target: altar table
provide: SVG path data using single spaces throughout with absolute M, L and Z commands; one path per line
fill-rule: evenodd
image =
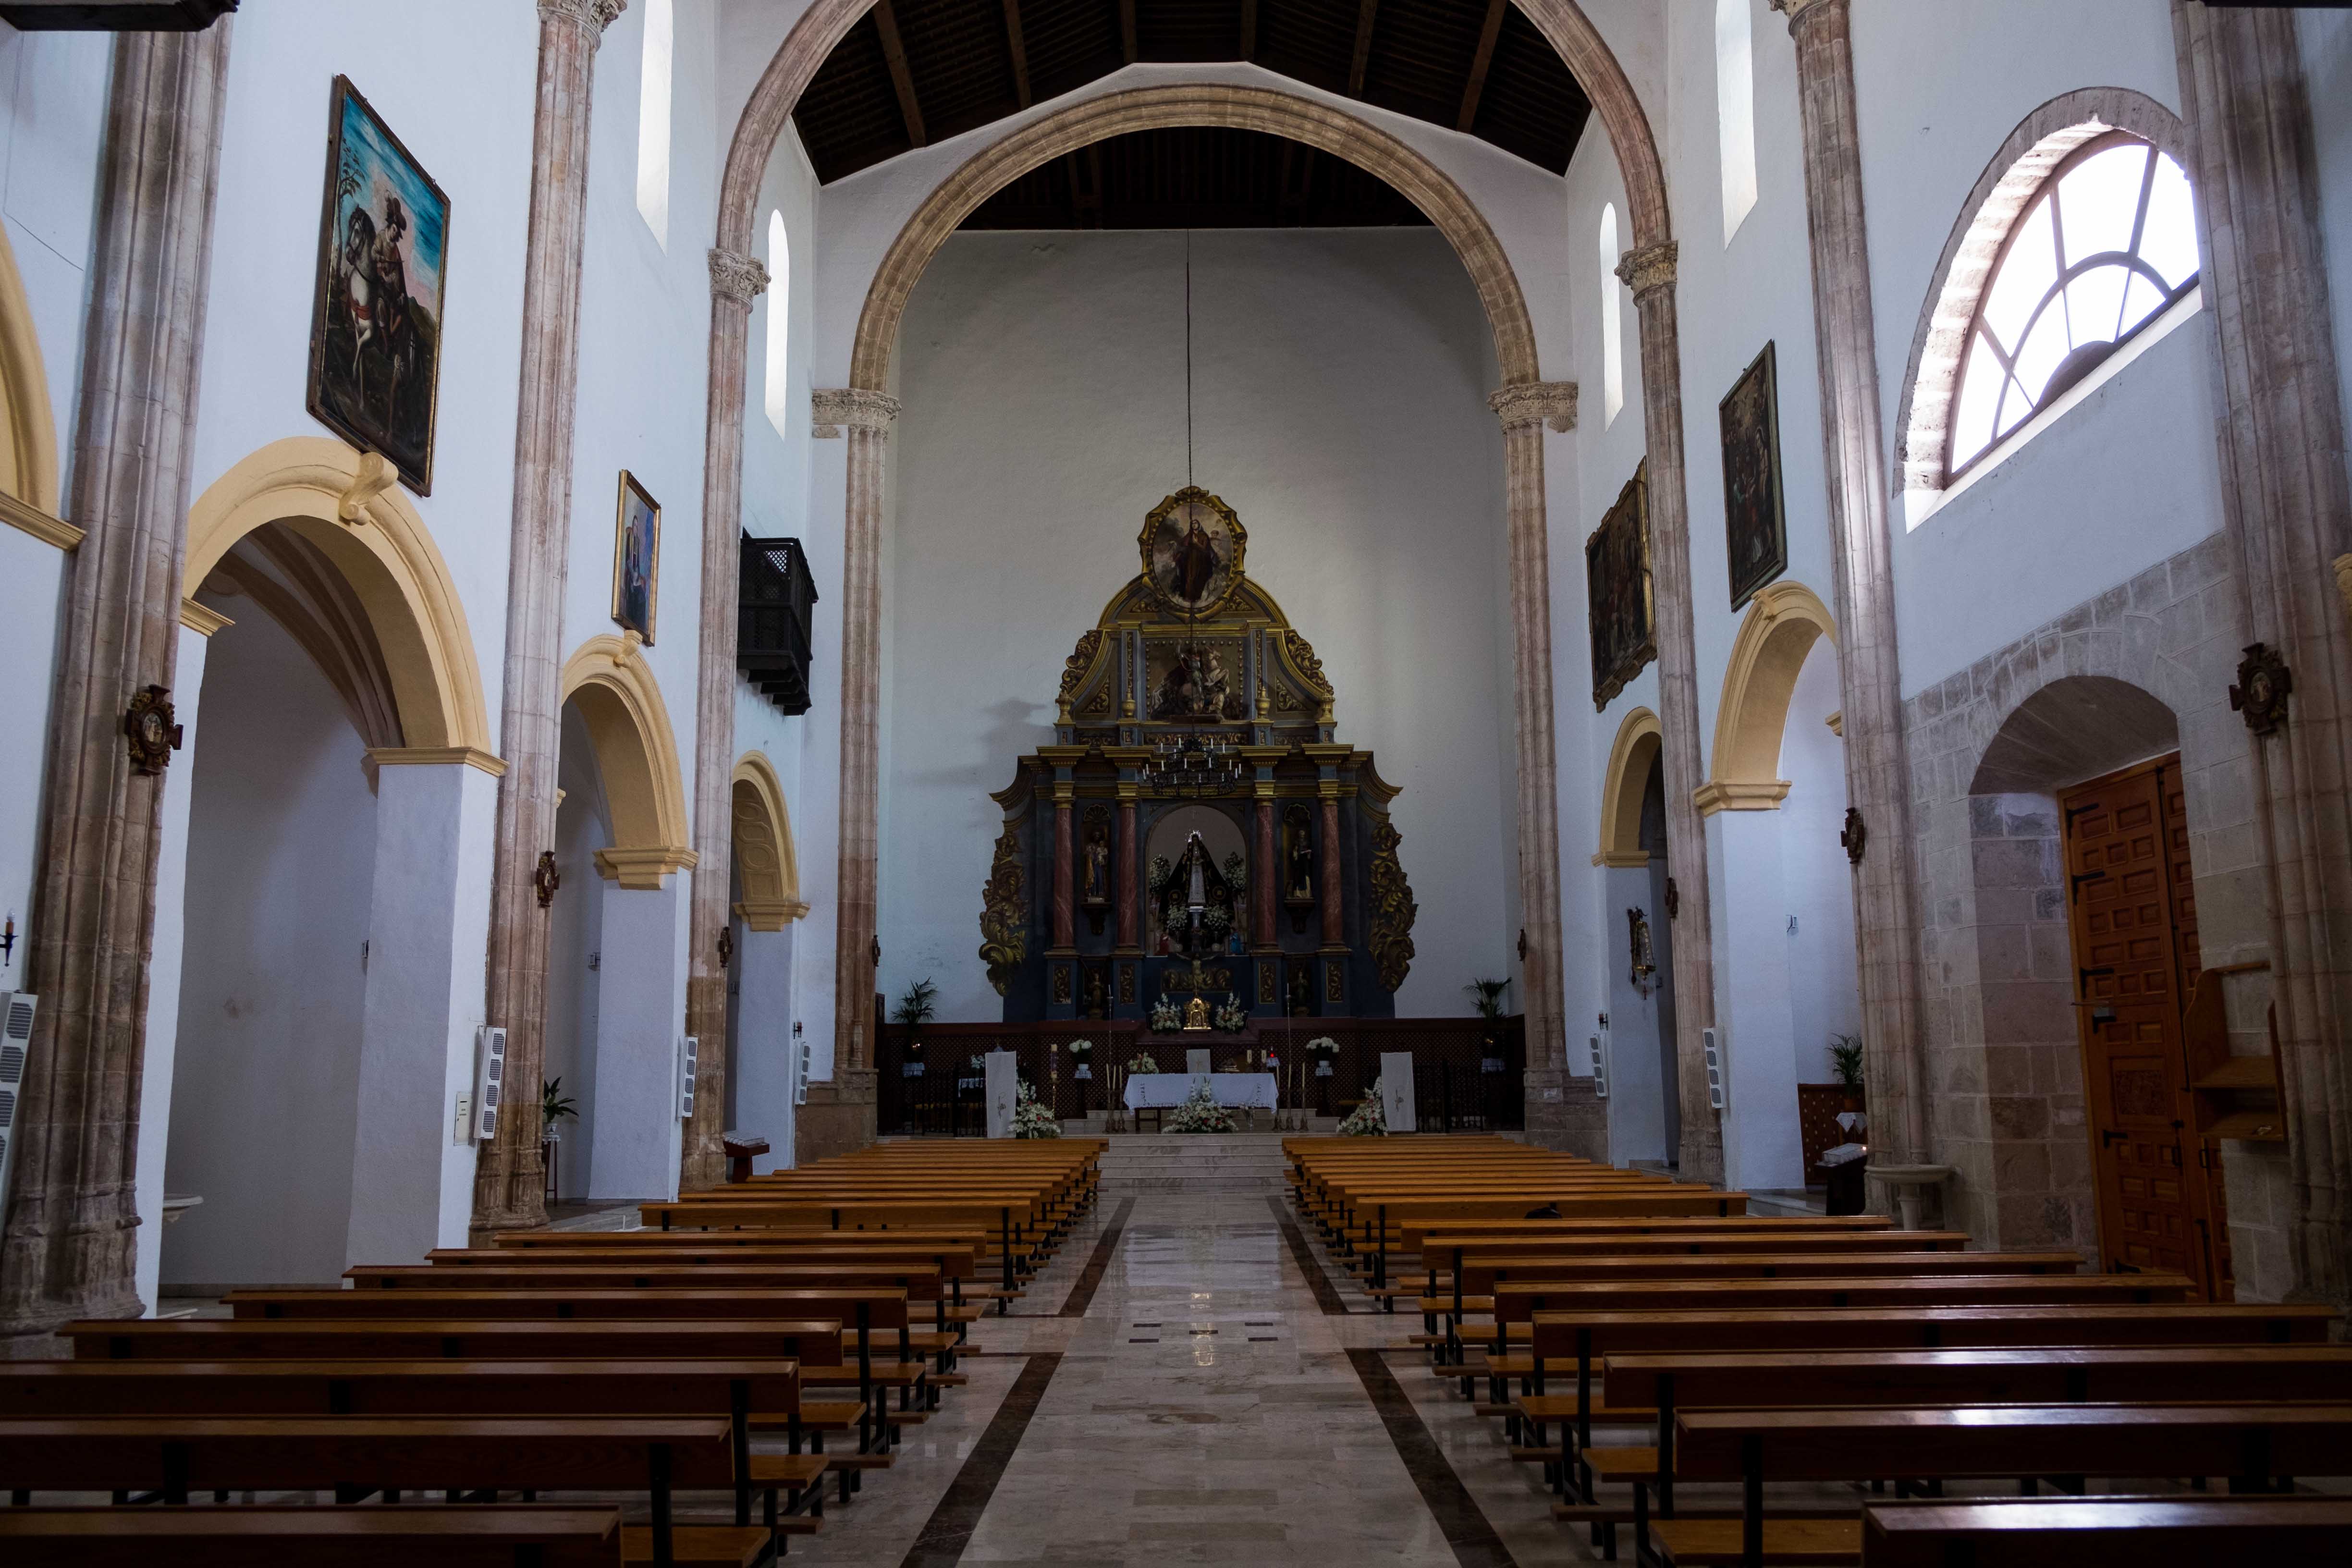
M 1181 1073 L 1134 1074 L 1127 1079 L 1123 1102 L 1129 1110 L 1179 1107 L 1190 1097 L 1197 1081 L 1207 1081 L 1216 1105 L 1230 1109 L 1275 1109 L 1276 1105 L 1276 1081 L 1273 1073 L 1218 1072 L 1202 1075 Z

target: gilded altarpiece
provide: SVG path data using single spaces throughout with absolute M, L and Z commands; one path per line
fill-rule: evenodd
M 1413 905 L 1389 809 L 1397 791 L 1380 777 L 1371 754 L 1338 739 L 1334 691 L 1311 645 L 1244 567 L 1246 532 L 1217 497 L 1188 488 L 1155 508 L 1139 540 L 1141 569 L 1076 639 L 1055 694 L 1055 741 L 1017 760 L 1013 783 L 993 795 L 1003 818 L 982 904 L 982 952 L 1008 1022 L 1091 1017 L 1149 1019 L 1159 1003 L 1237 1009 L 1255 1034 L 1265 1020 L 1301 1016 L 1391 1017 L 1412 956 Z M 1237 777 L 1212 787 L 1163 785 L 1152 766 L 1161 742 L 1184 735 L 1213 736 L 1241 761 Z

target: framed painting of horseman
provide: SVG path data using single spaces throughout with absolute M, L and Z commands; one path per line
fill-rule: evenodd
M 449 208 L 447 197 L 346 78 L 338 75 L 333 83 L 319 263 L 310 353 L 308 406 L 310 413 L 355 447 L 381 454 L 416 494 L 430 494 L 437 395 L 438 340 L 444 294 Z

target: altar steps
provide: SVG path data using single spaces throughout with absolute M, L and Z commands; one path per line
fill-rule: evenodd
M 1286 1190 L 1280 1133 L 1268 1131 L 1225 1134 L 1112 1134 L 1101 1163 L 1102 1189 L 1105 1196 L 1177 1192 L 1276 1193 Z

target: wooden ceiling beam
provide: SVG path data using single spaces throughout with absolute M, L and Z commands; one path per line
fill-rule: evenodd
M 1014 78 L 1018 105 L 1023 110 L 1032 106 L 1033 98 L 1018 0 L 1002 0 L 1012 67 Z
M 928 143 L 920 108 L 908 64 L 906 54 L 890 0 L 876 0 L 871 15 L 875 17 L 888 70 L 911 145 L 919 149 Z
M 1238 58 L 1245 61 L 1254 60 L 1257 37 L 1257 0 L 1242 0 Z
M 1456 124 L 1457 131 L 1466 133 L 1472 131 L 1485 84 L 1492 61 L 1508 0 L 1490 0 L 1472 64 L 1465 83 Z
M 1349 80 L 1348 96 L 1359 99 L 1362 98 L 1372 39 L 1378 0 L 1361 0 Z
M 1137 9 L 1136 0 L 1118 0 L 1118 16 L 1121 39 L 1122 58 L 1125 64 L 1135 64 L 1139 58 Z

